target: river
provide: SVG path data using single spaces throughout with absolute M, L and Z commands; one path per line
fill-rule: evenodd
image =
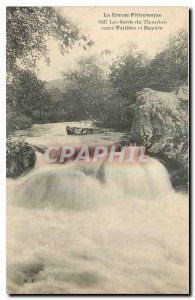
M 62 165 L 56 164 L 48 165 L 44 160 L 43 154 L 38 152 L 36 166 L 32 171 L 17 180 L 7 179 L 7 186 L 7 289 L 9 293 L 43 294 L 45 293 L 62 294 L 135 294 L 188 293 L 188 198 L 186 194 L 177 193 L 172 189 L 167 170 L 157 161 L 151 158 L 147 164 L 109 166 L 105 165 L 105 183 L 100 182 L 96 175 L 100 166 L 92 166 L 93 176 L 86 175 L 81 167 L 73 163 Z M 66 131 L 66 125 L 73 126 L 81 125 L 75 122 L 34 125 L 30 129 L 16 132 L 13 138 L 23 138 L 31 144 L 40 144 L 45 146 L 71 144 L 83 145 L 94 144 L 105 144 L 123 140 L 125 134 L 105 130 L 100 133 L 81 136 L 67 136 Z M 86 122 L 85 126 L 91 126 L 90 122 Z

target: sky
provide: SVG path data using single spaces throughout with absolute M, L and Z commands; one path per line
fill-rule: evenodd
M 47 41 L 49 57 L 51 62 L 49 67 L 42 58 L 38 63 L 39 73 L 40 79 L 47 81 L 62 78 L 62 72 L 75 65 L 80 56 L 100 55 L 103 50 L 108 49 L 112 52 L 106 59 L 111 61 L 115 57 L 123 52 L 128 45 L 135 43 L 139 49 L 146 52 L 150 57 L 154 56 L 156 52 L 163 48 L 170 35 L 182 28 L 188 28 L 188 9 L 184 7 L 57 7 L 58 12 L 68 19 L 70 21 L 77 25 L 80 30 L 81 30 L 94 41 L 94 45 L 86 51 L 76 45 L 72 51 L 71 48 L 69 54 L 61 55 L 57 42 L 51 39 Z M 163 26 L 163 30 L 119 30 L 101 30 L 101 27 L 106 26 L 98 24 L 98 20 L 108 20 L 108 22 L 119 21 L 121 20 L 126 21 L 132 20 L 134 22 L 138 20 L 143 22 L 143 20 L 154 21 L 164 21 L 168 23 L 159 26 Z M 132 14 L 161 14 L 161 17 L 121 17 L 115 15 L 117 14 Z M 140 26 L 136 25 L 128 24 L 125 26 Z M 110 14 L 110 17 L 105 17 L 104 14 Z M 114 12 L 115 16 L 111 16 Z M 149 26 L 157 26 L 154 24 Z

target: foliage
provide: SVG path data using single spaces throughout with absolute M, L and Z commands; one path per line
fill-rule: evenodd
M 102 118 L 101 111 L 101 107 L 104 102 L 104 77 L 103 70 L 99 67 L 97 59 L 92 56 L 87 58 L 81 58 L 78 62 L 77 66 L 75 68 L 71 69 L 64 74 L 64 78 L 70 80 L 71 83 L 66 93 L 67 97 L 74 99 L 77 104 L 80 108 L 81 112 L 83 113 L 92 119 L 97 117 L 101 119 Z
M 188 77 L 188 34 L 185 30 L 181 30 L 169 38 L 168 42 L 164 49 L 156 54 L 154 58 L 150 60 L 146 57 L 144 53 L 136 51 L 136 48 L 130 48 L 128 52 L 117 59 L 110 67 L 110 79 L 115 87 L 117 88 L 121 96 L 127 99 L 132 103 L 134 102 L 136 93 L 147 87 L 162 91 L 169 91 L 173 90 L 179 86 L 187 83 Z
M 187 84 L 188 76 L 188 33 L 184 30 L 180 30 L 177 34 L 172 36 L 169 40 L 164 50 L 156 54 L 156 56 L 151 61 L 148 67 L 147 72 L 148 82 L 148 86 L 154 89 L 161 90 L 170 91 L 179 86 L 183 84 Z
M 52 37 L 58 41 L 60 49 L 62 53 L 66 52 L 69 47 L 71 48 L 75 41 L 79 41 L 85 48 L 93 43 L 89 40 L 81 33 L 80 33 L 77 27 L 71 24 L 52 7 L 7 7 L 7 72 L 10 77 L 17 69 L 19 63 L 28 67 L 32 67 L 36 65 L 36 61 L 43 55 L 48 63 L 49 59 L 47 55 L 47 44 L 46 44 L 48 37 Z
M 8 109 L 7 107 L 6 120 L 6 130 L 7 136 L 8 136 L 13 133 L 15 129 L 25 129 L 32 125 L 33 123 L 33 122 L 32 118 L 26 116 L 22 114 L 18 113 L 12 109 Z
M 7 133 L 8 135 L 13 132 L 14 129 L 24 129 L 33 124 L 38 122 L 44 118 L 45 109 L 50 98 L 48 93 L 45 87 L 45 83 L 37 78 L 36 74 L 30 71 L 19 70 L 16 77 L 14 77 L 11 83 L 7 84 Z
M 76 121 L 90 119 L 97 125 L 120 130 L 130 130 L 132 125 L 133 113 L 132 107 L 135 102 L 137 92 L 147 87 L 158 90 L 172 91 L 178 86 L 186 83 L 188 76 L 188 35 L 183 29 L 170 38 L 164 49 L 157 53 L 155 57 L 149 60 L 144 52 L 139 52 L 135 46 L 130 47 L 126 52 L 112 63 L 108 71 L 95 56 L 81 58 L 76 66 L 64 72 L 64 78 L 69 84 L 65 86 L 64 92 L 54 87 L 47 92 L 44 83 L 36 77 L 35 73 L 23 70 L 18 70 L 19 63 L 30 68 L 31 64 L 35 65 L 38 58 L 43 54 L 47 59 L 47 49 L 46 44 L 48 36 L 57 39 L 62 52 L 66 51 L 77 41 L 89 46 L 91 42 L 74 26 L 58 14 L 56 10 L 47 7 L 37 8 L 13 7 L 7 9 L 7 37 L 8 73 L 12 74 L 12 80 L 7 89 L 8 124 L 14 121 L 20 127 L 19 119 L 26 118 L 26 123 L 41 122 Z
M 33 117 L 34 110 L 39 110 L 41 117 L 45 104 L 47 103 L 49 96 L 47 92 L 45 87 L 45 83 L 37 78 L 36 74 L 30 71 L 20 70 L 17 77 L 14 77 L 13 81 L 7 87 L 7 105 L 16 111 L 17 113 L 22 114 L 28 117 Z
M 34 122 L 38 122 L 51 121 L 43 113 L 48 113 L 47 109 L 50 108 L 50 95 L 47 93 L 44 82 L 38 79 L 35 73 L 29 71 L 36 67 L 36 62 L 41 56 L 45 57 L 47 63 L 49 63 L 49 58 L 47 54 L 47 42 L 48 38 L 52 38 L 58 41 L 59 47 L 62 53 L 68 52 L 68 49 L 72 47 L 75 42 L 85 49 L 93 44 L 83 33 L 79 31 L 77 27 L 69 22 L 57 12 L 56 8 L 48 7 L 7 7 L 7 43 L 6 47 L 7 57 L 7 130 L 8 134 L 16 128 L 20 129 L 30 125 Z
M 147 78 L 145 74 L 146 67 L 148 60 L 145 54 L 136 50 L 136 48 L 131 47 L 127 53 L 120 57 L 111 65 L 110 70 L 110 79 L 113 84 L 118 90 L 121 96 L 129 100 L 131 103 L 134 102 L 136 92 L 140 90 L 146 86 L 146 82 Z
M 72 110 L 75 114 L 75 116 L 80 115 L 80 118 L 91 119 L 96 125 L 103 126 L 111 128 L 120 128 L 126 124 L 123 119 L 127 118 L 127 104 L 125 99 L 120 96 L 116 88 L 112 84 L 108 78 L 106 73 L 97 58 L 92 56 L 87 58 L 82 58 L 78 62 L 77 66 L 64 74 L 65 80 L 69 79 L 70 83 L 69 86 L 66 90 L 65 94 L 66 102 L 71 103 L 67 106 L 72 106 Z M 75 111 L 74 106 L 76 109 Z

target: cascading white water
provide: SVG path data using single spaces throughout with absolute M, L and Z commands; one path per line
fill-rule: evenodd
M 145 164 L 114 165 L 104 164 L 104 181 L 97 175 L 100 166 L 96 165 L 83 166 L 73 163 L 62 165 L 49 165 L 45 162 L 42 154 L 38 154 L 36 166 L 30 173 L 16 180 L 8 180 L 8 223 L 7 227 L 8 235 L 8 290 L 19 293 L 187 293 L 188 289 L 188 203 L 186 195 L 175 193 L 172 189 L 168 174 L 164 166 L 152 158 Z M 43 136 L 38 138 L 40 143 L 47 145 L 52 144 L 51 133 L 47 131 L 48 140 Z M 64 136 L 57 136 L 55 130 L 55 139 L 62 144 Z M 99 136 L 89 137 L 99 141 Z M 34 143 L 37 135 L 30 140 Z
M 140 163 L 124 165 L 119 163 L 114 165 L 108 163 L 103 166 L 104 170 L 104 180 L 103 184 L 96 174 L 101 166 L 95 166 L 88 164 L 81 166 L 77 163 L 68 163 L 65 165 L 57 165 L 47 166 L 43 168 L 36 168 L 29 174 L 17 181 L 14 194 L 13 203 L 22 206 L 30 208 L 38 208 L 50 206 L 57 208 L 70 208 L 77 209 L 77 208 L 93 206 L 106 201 L 110 201 L 110 199 L 124 201 L 128 199 L 128 201 L 134 198 L 139 199 L 143 199 L 154 200 L 158 197 L 162 197 L 172 190 L 168 174 L 164 166 L 154 159 L 149 159 L 147 163 Z M 85 171 L 87 167 L 88 172 Z

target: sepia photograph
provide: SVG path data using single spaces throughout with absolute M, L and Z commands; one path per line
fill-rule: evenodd
M 6 207 L 7 295 L 59 294 L 66 295 L 189 295 L 189 221 L 189 53 L 189 8 L 180 6 L 123 6 L 82 6 L 6 6 Z

